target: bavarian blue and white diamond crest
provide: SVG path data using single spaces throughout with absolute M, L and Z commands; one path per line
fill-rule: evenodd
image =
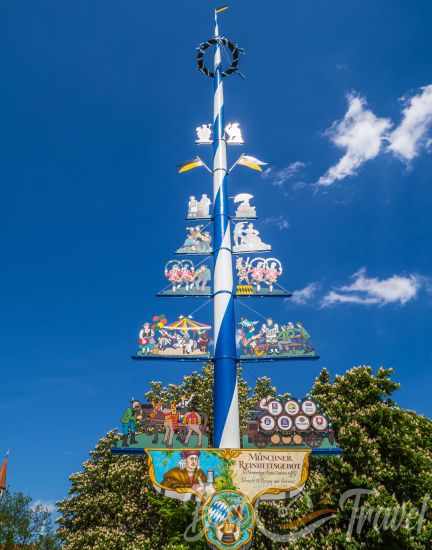
M 209 509 L 208 516 L 210 521 L 217 524 L 226 519 L 228 515 L 229 511 L 229 506 L 225 502 L 220 500 L 215 500 L 217 501 L 213 502 Z

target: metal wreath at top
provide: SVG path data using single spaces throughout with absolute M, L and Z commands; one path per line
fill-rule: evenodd
M 215 72 L 208 69 L 204 63 L 204 56 L 207 49 L 218 44 L 227 47 L 231 53 L 232 60 L 230 66 L 225 70 L 221 71 L 222 77 L 228 76 L 238 71 L 238 67 L 240 54 L 244 52 L 238 46 L 225 37 L 220 37 L 216 38 L 212 38 L 205 42 L 201 43 L 197 50 L 197 64 L 198 70 L 206 76 L 213 78 L 215 77 Z

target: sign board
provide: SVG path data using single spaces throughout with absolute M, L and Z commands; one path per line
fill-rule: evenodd
M 198 322 L 187 316 L 181 316 L 175 321 L 170 324 L 164 315 L 153 316 L 152 321 L 148 321 L 143 324 L 139 332 L 138 342 L 139 346 L 135 359 L 146 359 L 169 358 L 171 359 L 206 358 L 210 357 L 209 348 L 209 337 L 208 332 L 212 327 L 207 324 Z
M 292 295 L 278 284 L 278 280 L 283 272 L 282 264 L 277 258 L 251 257 L 246 258 L 239 256 L 236 260 L 235 266 L 236 268 L 237 280 L 236 295 L 241 296 L 289 296 Z
M 247 422 L 247 429 L 242 438 L 242 448 L 249 448 L 308 448 L 318 450 L 339 449 L 329 418 L 321 410 L 317 402 L 310 398 L 306 398 L 302 400 L 277 398 L 269 397 L 261 401 L 256 408 L 250 411 Z
M 211 243 L 212 239 L 210 232 L 204 230 L 204 225 L 195 225 L 197 226 L 186 227 L 187 235 L 183 244 L 176 252 L 179 254 L 202 254 L 207 255 L 212 253 Z
M 170 497 L 185 501 L 193 497 L 205 501 L 216 493 L 227 490 L 234 490 L 244 495 L 253 503 L 260 499 L 286 498 L 287 493 L 300 492 L 308 478 L 310 449 L 272 449 L 268 450 L 226 449 L 187 449 L 181 450 L 147 449 L 150 479 L 156 490 Z
M 263 322 L 250 320 L 246 318 L 241 318 L 238 327 L 238 339 L 240 351 L 239 356 L 240 360 L 287 359 L 318 359 L 318 356 L 311 343 L 310 336 L 300 321 L 294 322 L 288 321 L 283 324 L 275 321 L 271 318 L 269 318 Z
M 177 259 L 168 261 L 165 266 L 164 274 L 169 284 L 169 287 L 160 292 L 158 296 L 211 296 L 211 271 L 209 267 L 206 263 L 201 263 L 197 265 L 190 259 Z
M 116 448 L 146 449 L 154 447 L 158 448 L 165 447 L 169 449 L 180 448 L 178 449 L 203 447 L 209 447 L 208 430 L 208 416 L 190 405 L 191 401 L 184 398 L 180 402 L 160 403 L 162 402 L 143 403 L 133 398 L 129 405 L 124 411 L 120 418 L 120 431 L 118 439 L 115 444 Z

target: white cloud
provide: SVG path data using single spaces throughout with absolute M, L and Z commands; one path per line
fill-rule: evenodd
M 281 169 L 275 169 L 270 167 L 265 170 L 262 174 L 263 179 L 268 180 L 270 184 L 279 187 L 283 186 L 287 181 L 291 179 L 299 172 L 305 167 L 305 162 L 297 161 L 292 163 L 286 167 Z
M 392 303 L 398 303 L 403 305 L 412 300 L 415 299 L 422 285 L 421 279 L 415 275 L 404 276 L 394 275 L 386 279 L 371 278 L 366 275 L 366 269 L 364 268 L 352 275 L 353 283 L 343 286 L 326 294 L 322 300 L 321 307 L 327 307 L 339 303 L 353 303 L 367 305 L 375 304 L 378 305 L 384 305 Z
M 403 117 L 400 125 L 390 134 L 389 139 L 390 143 L 388 150 L 403 160 L 409 161 L 415 158 L 423 148 L 427 148 L 430 141 L 427 140 L 427 134 L 432 126 L 432 84 L 422 88 L 418 94 L 405 101 L 406 105 L 402 112 Z
M 337 147 L 345 150 L 343 157 L 322 176 L 318 180 L 318 186 L 328 186 L 337 181 L 356 174 L 357 169 L 365 162 L 376 157 L 382 149 L 386 133 L 390 128 L 392 124 L 389 119 L 376 117 L 372 111 L 367 109 L 367 104 L 365 99 L 358 95 L 350 94 L 348 98 L 348 109 L 343 119 L 334 123 L 325 133 Z
M 262 224 L 267 225 L 272 225 L 277 227 L 280 231 L 285 230 L 287 230 L 290 226 L 290 225 L 287 219 L 282 216 L 276 216 L 274 217 L 269 217 L 265 218 L 262 220 Z
M 315 282 L 308 284 L 305 288 L 294 291 L 291 298 L 288 298 L 294 302 L 294 303 L 302 305 L 306 303 L 312 299 L 315 295 L 319 287 L 318 283 Z

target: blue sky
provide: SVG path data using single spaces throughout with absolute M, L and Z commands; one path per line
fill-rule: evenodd
M 210 1 L 147 2 L 77 1 L 69 3 L 46 0 L 34 3 L 5 2 L 1 5 L 0 59 L 3 77 L 0 92 L 0 174 L 2 185 L 0 220 L 2 263 L 0 292 L 2 337 L 0 352 L 2 433 L 0 452 L 11 449 L 9 483 L 40 501 L 52 502 L 66 495 L 69 473 L 76 471 L 98 439 L 117 424 L 124 405 L 131 396 L 141 397 L 152 379 L 175 382 L 192 367 L 170 364 L 132 362 L 138 328 L 151 314 L 164 312 L 171 318 L 194 309 L 199 302 L 156 299 L 153 295 L 164 286 L 163 266 L 184 240 L 184 216 L 188 195 L 211 191 L 211 181 L 204 170 L 178 177 L 175 165 L 196 155 L 194 128 L 211 119 L 212 84 L 195 70 L 194 48 L 211 34 Z M 279 388 L 302 397 L 324 365 L 334 376 L 357 364 L 392 367 L 402 386 L 396 397 L 402 406 L 432 416 L 430 397 L 432 352 L 428 330 L 432 305 L 430 245 L 432 234 L 431 150 L 432 88 L 429 23 L 432 13 L 430 2 L 419 0 L 414 4 L 395 0 L 258 2 L 237 0 L 223 17 L 223 30 L 246 50 L 241 69 L 247 80 L 231 77 L 225 87 L 227 119 L 240 121 L 246 141 L 244 151 L 271 163 L 264 177 L 238 167 L 230 179 L 230 192 L 254 193 L 262 236 L 285 265 L 284 285 L 298 292 L 290 302 L 256 301 L 247 303 L 278 320 L 303 320 L 322 358 L 317 362 L 249 366 L 244 372 L 251 383 L 257 375 L 270 375 Z M 207 306 L 197 319 L 209 320 L 211 310 Z

